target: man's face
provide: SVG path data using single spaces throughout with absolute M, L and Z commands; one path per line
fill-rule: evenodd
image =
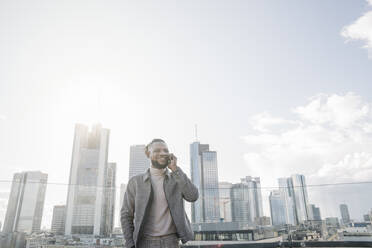
M 169 153 L 167 145 L 163 142 L 154 142 L 150 147 L 149 151 L 150 151 L 149 157 L 153 166 L 159 169 L 166 168 L 168 164 L 168 159 Z

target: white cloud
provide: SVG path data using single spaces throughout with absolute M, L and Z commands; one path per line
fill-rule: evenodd
M 0 113 L 0 120 L 6 120 L 8 118 L 4 115 L 1 115 Z
M 341 160 L 334 164 L 325 164 L 318 170 L 316 174 L 312 175 L 316 180 L 323 182 L 332 182 L 336 183 L 349 182 L 360 182 L 367 181 L 372 179 L 372 154 L 370 153 L 360 152 L 362 153 L 354 153 L 345 155 Z
M 244 137 L 249 149 L 244 156 L 251 176 L 260 176 L 263 186 L 276 186 L 278 177 L 287 177 L 295 173 L 305 174 L 309 184 L 340 182 L 355 182 L 372 180 L 372 137 L 371 128 L 372 118 L 371 103 L 363 101 L 362 97 L 350 92 L 342 95 L 334 94 L 330 95 L 322 94 L 312 97 L 306 105 L 293 108 L 294 117 L 291 121 L 277 117 L 272 117 L 267 113 L 252 116 L 251 133 Z M 286 128 L 277 129 L 275 125 L 263 125 L 262 123 L 286 124 Z M 314 200 L 321 198 L 314 196 Z
M 298 114 L 302 119 L 318 124 L 328 124 L 334 127 L 348 128 L 360 122 L 364 122 L 365 125 L 365 119 L 371 118 L 371 104 L 365 103 L 362 101 L 361 97 L 350 92 L 344 95 L 338 95 L 334 94 L 332 95 L 320 94 L 310 99 L 311 100 L 308 105 L 295 108 L 294 112 Z
M 369 57 L 370 58 L 372 58 L 372 11 L 369 11 L 360 17 L 353 23 L 347 26 L 342 29 L 341 34 L 343 36 L 349 40 L 360 40 L 364 42 L 365 43 L 364 48 L 368 49 Z M 372 0 L 367 0 L 368 4 L 372 6 Z
M 309 99 L 309 102 L 305 105 L 294 108 L 295 120 L 288 120 L 276 117 L 272 117 L 267 113 L 256 115 L 251 118 L 251 128 L 253 133 L 245 136 L 244 139 L 248 145 L 250 151 L 244 155 L 252 173 L 257 173 L 265 171 L 269 168 L 273 171 L 278 171 L 272 175 L 282 174 L 287 175 L 294 172 L 309 174 L 316 174 L 318 169 L 327 164 L 338 163 L 345 155 L 356 153 L 363 152 L 372 154 L 372 129 L 371 122 L 372 118 L 371 103 L 364 102 L 361 97 L 351 92 L 342 95 L 335 94 L 331 95 L 320 94 Z M 276 125 L 271 125 L 272 123 L 277 124 L 286 124 L 286 128 L 276 129 Z
M 282 118 L 274 117 L 268 113 L 264 112 L 256 115 L 252 117 L 250 123 L 255 130 L 260 131 L 269 131 L 275 129 L 279 129 L 287 127 L 296 124 L 296 122 L 290 120 L 286 120 Z

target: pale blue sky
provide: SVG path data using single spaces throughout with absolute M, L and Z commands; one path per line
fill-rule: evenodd
M 321 93 L 343 95 L 352 92 L 368 103 L 372 102 L 372 62 L 360 41 L 347 42 L 341 34 L 342 29 L 372 9 L 366 2 L 361 0 L 307 1 L 252 1 L 159 1 L 155 2 L 99 1 L 1 1 L 0 7 L 0 164 L 2 171 L 0 179 L 11 179 L 14 173 L 23 170 L 40 170 L 49 174 L 49 182 L 68 182 L 74 125 L 78 121 L 87 124 L 98 121 L 111 130 L 110 160 L 119 163 L 117 184 L 127 181 L 129 145 L 146 143 L 155 137 L 164 138 L 179 158 L 182 168 L 189 172 L 189 144 L 194 141 L 194 123 L 198 124 L 199 140 L 218 152 L 220 179 L 234 182 L 254 171 L 244 157 L 252 149 L 243 138 L 255 132 L 252 128 L 252 116 L 265 112 L 284 119 L 297 120 L 292 109 L 309 104 L 309 98 Z M 66 196 L 57 198 L 48 192 L 45 213 L 50 217 L 52 204 L 64 203 Z M 264 185 L 277 186 L 276 181 L 264 175 L 251 175 L 261 177 Z M 351 212 L 353 218 L 360 218 L 360 212 L 372 207 L 371 203 Z M 297 173 L 312 174 L 308 167 L 299 165 Z M 322 162 L 336 163 L 346 155 L 340 152 L 339 156 Z M 2 192 L 9 192 L 9 184 L 0 184 Z M 327 215 L 338 215 L 338 208 L 328 210 Z M 48 218 L 43 223 L 49 225 Z M 363 152 L 359 149 L 350 152 Z

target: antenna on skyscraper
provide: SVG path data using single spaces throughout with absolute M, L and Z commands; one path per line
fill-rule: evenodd
M 195 124 L 195 141 L 198 141 L 197 130 L 197 124 Z

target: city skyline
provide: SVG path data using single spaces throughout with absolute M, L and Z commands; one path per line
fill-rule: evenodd
M 260 211 L 260 193 L 257 193 L 260 188 L 260 181 L 259 177 L 246 176 L 245 178 L 241 178 L 241 183 L 235 184 L 227 182 L 219 182 L 219 189 L 224 189 L 228 191 L 220 192 L 221 199 L 230 201 L 230 220 L 222 220 L 224 221 L 242 222 L 251 223 L 248 225 L 256 225 L 259 217 L 267 218 Z M 270 207 L 270 215 L 272 219 L 272 225 L 282 225 L 287 224 L 286 209 L 286 204 L 282 189 L 283 187 L 279 187 L 279 189 L 272 190 L 269 197 Z M 42 195 L 45 195 L 46 181 L 47 175 L 40 172 L 23 172 L 14 174 L 13 187 L 15 191 L 23 191 L 27 184 L 35 185 L 39 182 L 34 180 L 39 175 L 39 179 L 43 185 Z M 66 214 L 66 205 L 56 205 L 53 209 L 53 218 L 50 231 L 59 235 L 64 234 Z M 288 178 L 278 178 L 279 185 L 284 180 L 290 182 L 285 188 L 289 188 L 289 192 L 295 193 L 295 187 L 299 190 L 303 191 L 306 196 L 306 185 L 304 176 L 295 174 Z M 341 218 L 337 217 L 327 217 L 323 220 L 327 222 L 329 221 L 336 222 L 342 221 L 343 225 L 352 221 L 349 216 L 347 204 L 340 204 Z M 32 224 L 32 231 L 28 231 L 28 233 L 40 231 L 41 215 L 44 202 L 43 196 L 35 196 L 31 201 L 37 201 L 39 205 L 35 209 L 40 210 L 36 217 L 38 224 Z M 316 221 L 322 220 L 320 212 L 320 208 L 312 204 L 307 204 L 307 220 Z M 293 198 L 295 208 L 294 214 L 299 224 L 304 222 L 299 220 L 300 216 L 297 211 L 302 211 L 302 207 L 297 206 L 296 200 Z M 12 232 L 8 227 L 13 226 L 14 230 L 18 230 L 17 225 L 18 219 L 17 214 L 13 224 L 8 224 L 9 220 L 5 222 L 8 230 L 2 230 L 6 232 Z M 122 201 L 126 186 L 125 184 L 120 184 L 120 202 Z M 116 187 L 110 183 L 102 188 L 108 188 L 110 192 Z M 294 186 L 293 180 L 300 180 L 301 186 Z M 14 193 L 14 200 L 24 193 Z M 110 163 L 112 172 L 114 173 L 115 163 Z M 109 202 L 112 194 L 108 194 L 105 199 Z M 100 235 L 107 235 L 113 231 L 112 228 L 108 233 Z M 21 202 L 20 209 L 22 209 L 22 200 L 16 200 Z M 366 220 L 366 215 L 362 215 L 365 222 Z M 108 218 L 107 221 L 112 223 L 112 219 Z M 208 145 L 203 145 L 206 150 Z M 118 209 L 112 209 L 112 213 Z M 8 211 L 10 217 L 12 211 Z M 225 209 L 224 213 L 221 217 L 226 215 Z M 27 232 L 22 226 L 21 229 Z M 26 174 L 31 174 L 27 178 Z M 251 192 L 255 192 L 255 197 Z M 304 205 L 308 200 L 304 200 Z M 256 213 L 256 217 L 251 215 Z M 112 203 L 112 208 L 115 204 L 116 203 Z M 239 204 L 238 209 L 235 205 Z M 203 221 L 207 223 L 211 221 Z
M 293 207 L 285 208 L 287 212 L 293 210 L 293 218 L 298 222 L 309 219 L 314 214 L 306 211 L 310 211 L 310 207 L 316 211 L 315 215 L 320 216 L 320 212 L 318 208 L 313 204 L 309 204 L 307 193 L 306 189 L 307 189 L 304 176 L 296 174 L 286 178 L 278 178 L 279 186 L 277 190 L 274 190 L 277 196 L 280 194 L 283 200 L 283 194 L 290 192 L 293 194 L 293 198 L 290 199 L 290 202 L 293 202 Z M 262 198 L 261 193 L 255 196 L 251 194 L 255 191 L 251 191 L 259 189 L 261 192 L 260 178 L 258 177 L 246 176 L 245 178 L 241 178 L 241 183 L 236 183 L 226 182 L 224 183 L 232 185 L 228 186 L 229 190 L 233 189 L 234 185 L 238 185 L 240 184 L 247 188 L 247 195 L 242 198 L 251 199 L 257 199 L 254 201 L 259 202 L 258 203 L 257 207 L 253 206 L 257 203 L 252 204 L 247 201 L 248 207 L 245 213 L 248 219 L 245 221 L 252 223 L 255 218 L 264 216 L 262 208 L 262 200 L 256 200 Z M 90 127 L 79 124 L 76 124 L 76 130 L 74 142 L 81 143 L 76 140 L 79 139 L 86 139 L 86 143 L 82 142 L 83 146 L 94 148 L 95 144 L 101 143 L 99 136 L 101 125 L 99 124 L 95 124 Z M 209 150 L 209 144 L 200 144 L 200 142 L 193 142 L 190 146 L 190 152 L 192 155 L 193 147 L 199 147 L 197 152 L 199 157 L 203 152 L 210 153 L 214 156 L 206 156 L 208 161 L 215 161 L 209 165 L 213 166 L 205 168 L 208 173 L 218 168 L 216 161 L 216 153 L 217 152 Z M 109 193 L 109 198 L 115 194 L 115 189 L 120 189 L 119 194 L 119 198 L 121 202 L 125 188 L 125 184 L 122 183 L 120 188 L 111 185 L 105 186 L 113 190 L 113 193 Z M 219 202 L 215 211 L 219 213 L 222 218 L 221 200 Z M 115 174 L 116 163 L 107 163 L 113 172 L 110 172 Z M 133 155 L 133 147 L 140 147 L 141 152 L 144 145 L 132 145 L 129 153 Z M 230 197 L 230 211 L 233 211 L 234 211 L 234 204 L 232 199 Z M 232 221 L 237 221 L 240 217 L 234 217 L 232 212 L 230 212 L 231 217 L 230 217 Z M 111 212 L 115 212 L 115 217 L 119 211 L 117 205 Z M 271 215 L 273 211 L 269 202 L 270 213 L 265 215 Z M 211 219 L 203 222 L 213 222 L 217 220 L 217 218 L 214 220 Z M 254 217 L 250 217 L 250 213 L 254 213 L 258 211 Z M 89 129 L 90 136 L 84 135 Z M 337 216 L 341 221 L 342 217 L 342 210 L 341 215 Z M 267 200 L 270 202 L 271 192 Z M 302 198 L 299 204 L 295 202 Z M 111 223 L 116 223 L 116 220 L 111 220 Z M 209 189 L 216 189 L 216 187 L 209 187 Z M 362 215 L 357 219 L 363 219 Z M 218 172 L 217 175 L 217 184 L 218 182 Z M 53 226 L 53 220 L 50 224 Z M 222 186 L 222 188 L 226 188 L 226 186 Z M 115 205 L 115 201 L 111 206 Z M 208 208 L 212 209 L 212 205 Z M 107 198 L 108 202 L 111 200 Z M 76 133 L 82 133 L 79 135 Z M 108 151 L 104 152 L 108 154 Z M 211 168 L 215 166 L 215 169 Z M 219 196 L 220 197 L 221 193 L 220 191 Z M 204 197 L 208 199 L 208 196 Z M 53 210 L 54 208 L 57 206 L 53 206 Z M 333 215 L 328 217 L 334 217 Z M 199 162 L 200 158 L 197 159 Z M 217 188 L 220 189 L 219 185 Z M 340 207 L 343 205 L 345 204 L 341 204 Z M 106 135 L 108 138 L 108 133 Z M 121 204 L 119 202 L 119 207 Z M 54 216 L 54 210 L 53 213 Z

